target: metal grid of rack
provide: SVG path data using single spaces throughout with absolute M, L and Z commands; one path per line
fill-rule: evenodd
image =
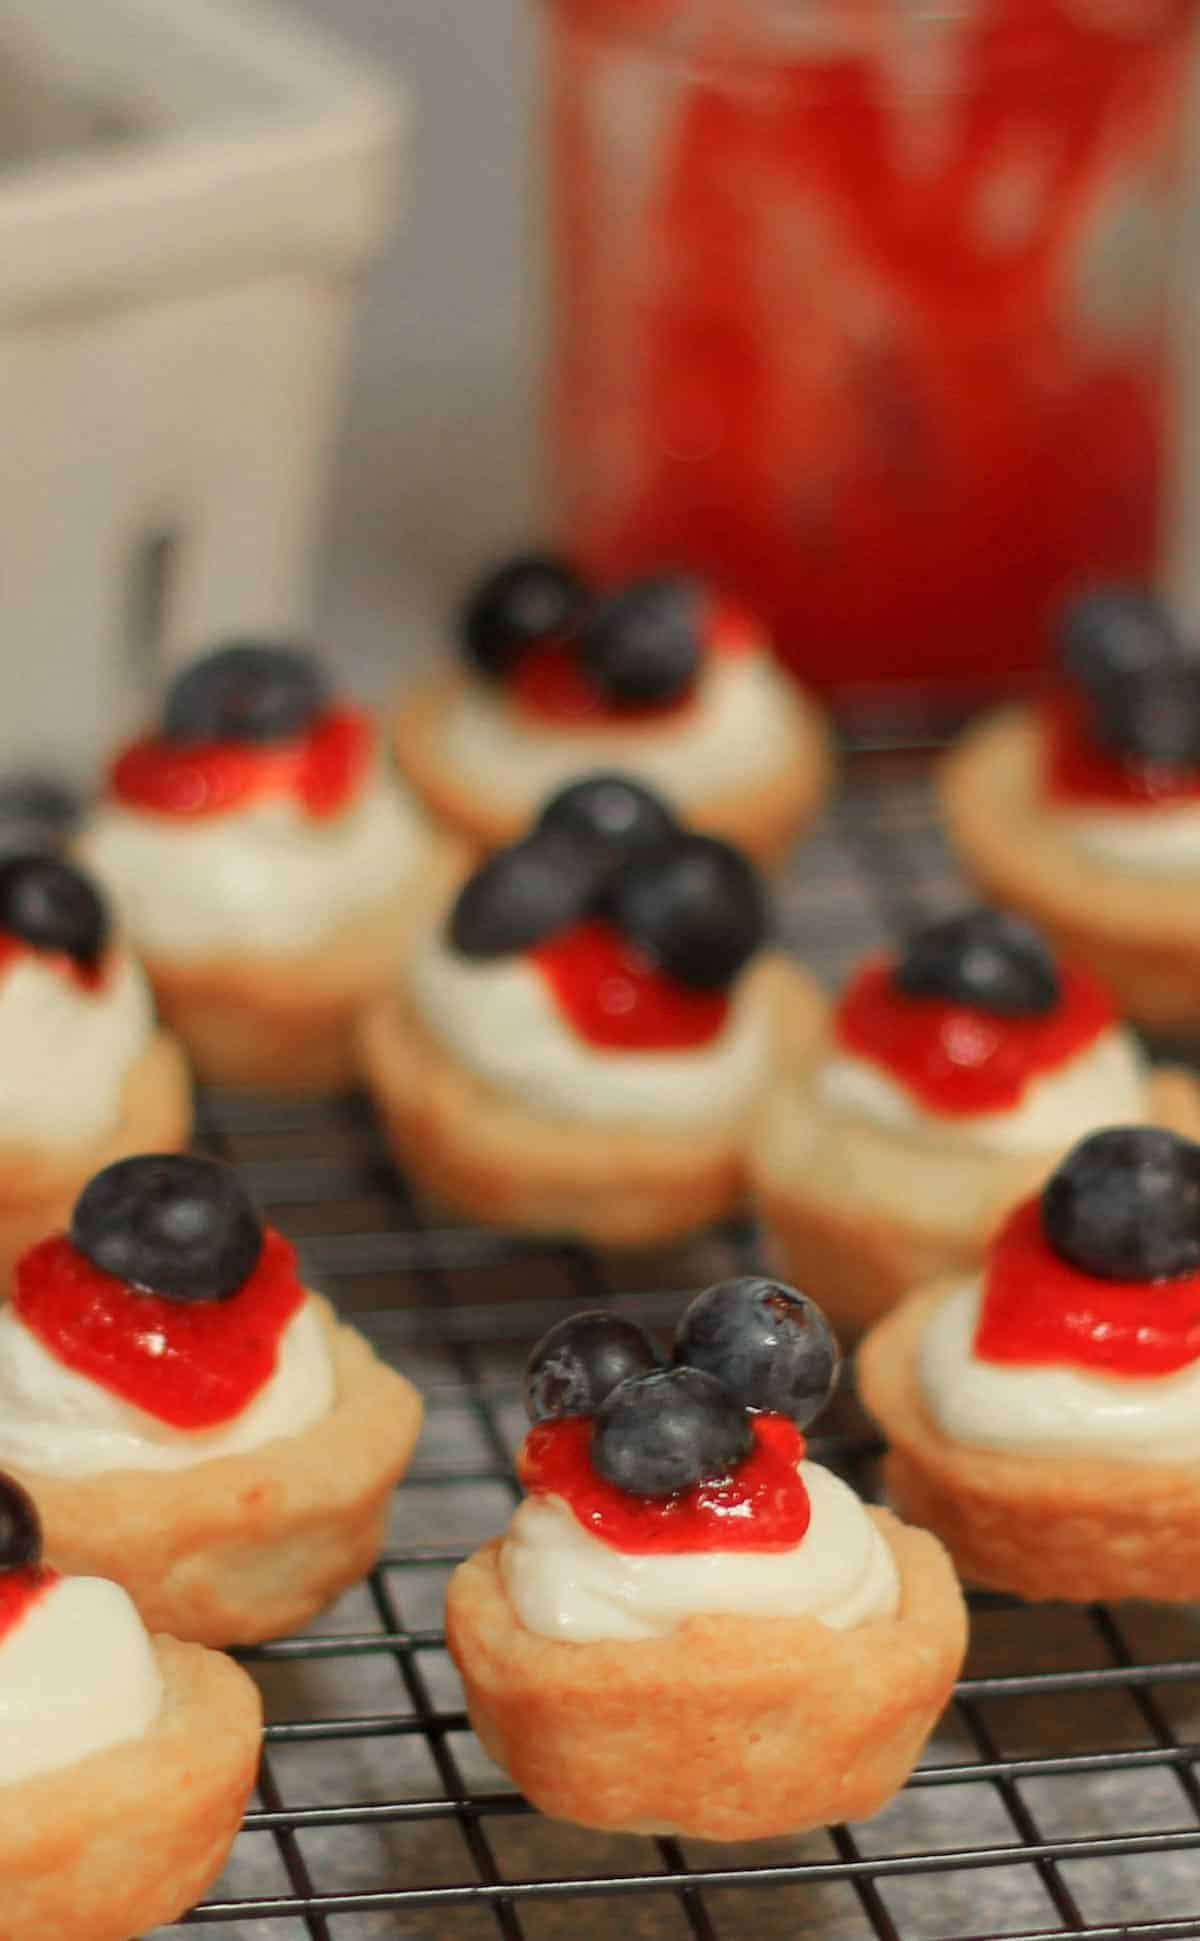
M 345 1941 L 389 1934 L 417 1941 L 554 1941 L 826 1937 L 828 1941 L 985 1941 L 1086 1935 L 1098 1941 L 1177 1941 L 1200 1934 L 1200 1613 L 1142 1608 L 1026 1607 L 997 1597 L 974 1598 L 972 1655 L 953 1704 L 907 1789 L 873 1823 L 733 1849 L 674 1839 L 613 1838 L 553 1824 L 534 1814 L 473 1740 L 440 1627 L 445 1582 L 460 1557 L 503 1525 L 517 1496 L 511 1458 L 524 1430 L 517 1385 L 526 1346 L 570 1306 L 610 1302 L 651 1325 L 673 1321 L 680 1292 L 755 1264 L 757 1239 L 749 1222 L 733 1222 L 664 1257 L 607 1261 L 579 1248 L 435 1224 L 394 1176 L 364 1105 L 353 1100 L 290 1104 L 213 1098 L 202 1101 L 201 1140 L 237 1161 L 272 1219 L 300 1243 L 309 1274 L 426 1392 L 429 1418 L 415 1464 L 395 1498 L 389 1546 L 378 1569 L 307 1634 L 242 1654 L 264 1689 L 269 1724 L 260 1784 L 228 1872 L 190 1920 L 234 1941 Z M 960 890 L 936 835 L 920 766 L 884 759 L 857 763 L 849 786 L 779 892 L 787 939 L 832 981 L 866 948 L 954 902 Z M 849 1392 L 825 1420 L 813 1452 L 873 1494 L 879 1453 Z

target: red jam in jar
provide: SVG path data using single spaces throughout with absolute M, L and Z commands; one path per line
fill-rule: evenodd
M 1084 1050 L 1116 1021 L 1110 998 L 1090 978 L 1074 970 L 1060 969 L 1062 996 L 1052 1012 L 1036 1016 L 1003 1016 L 939 998 L 911 998 L 894 986 L 890 960 L 865 965 L 849 984 L 835 1015 L 835 1036 L 844 1050 L 883 1069 L 932 1111 L 951 1117 L 1007 1111 L 1018 1106 L 1029 1084 Z
M 293 797 L 314 820 L 334 816 L 348 805 L 361 783 L 373 754 L 375 735 L 370 717 L 361 709 L 342 707 L 324 711 L 305 735 L 283 743 L 259 745 L 224 741 L 177 745 L 153 736 L 132 744 L 115 761 L 109 777 L 111 793 L 127 806 L 169 817 L 189 820 L 226 813 L 273 794 Z
M 689 989 L 652 967 L 613 926 L 593 920 L 551 938 L 534 948 L 529 957 L 547 983 L 559 1012 L 577 1035 L 603 1051 L 664 1052 L 697 1050 L 713 1042 L 724 1028 L 730 1009 L 727 995 Z
M 764 1414 L 752 1418 L 755 1447 L 733 1475 L 710 1479 L 666 1499 L 646 1499 L 626 1493 L 597 1475 L 590 1458 L 592 1419 L 580 1417 L 535 1426 L 525 1440 L 518 1463 L 522 1485 L 530 1495 L 556 1495 L 565 1501 L 583 1528 L 613 1548 L 631 1554 L 737 1551 L 772 1553 L 794 1549 L 805 1537 L 811 1516 L 810 1501 L 798 1469 L 807 1448 L 800 1430 L 786 1417 Z
M 0 1572 L 0 1642 L 4 1639 L 27 1614 L 32 1607 L 59 1581 L 59 1573 L 45 1566 L 35 1566 L 22 1569 Z
M 1045 792 L 1059 805 L 1133 810 L 1200 800 L 1200 770 L 1182 770 L 1125 758 L 1098 745 L 1088 729 L 1086 702 L 1076 693 L 1062 691 L 1047 698 L 1042 707 L 1043 773 Z
M 24 1325 L 62 1365 L 102 1386 L 121 1399 L 179 1430 L 200 1431 L 217 1427 L 238 1417 L 275 1373 L 282 1334 L 307 1297 L 297 1277 L 295 1249 L 269 1228 L 257 1266 L 239 1290 L 227 1300 L 185 1302 L 140 1292 L 96 1267 L 62 1234 L 49 1237 L 29 1250 L 16 1265 L 13 1306 Z

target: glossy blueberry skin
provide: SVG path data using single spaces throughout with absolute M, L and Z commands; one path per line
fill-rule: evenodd
M 215 1301 L 232 1297 L 257 1265 L 263 1242 L 263 1224 L 233 1168 L 219 1161 L 190 1154 L 139 1155 L 115 1163 L 93 1177 L 75 1204 L 70 1231 L 71 1243 L 97 1267 L 142 1291 L 183 1302 Z
M 550 554 L 530 553 L 514 557 L 481 578 L 469 594 L 462 611 L 458 631 L 464 651 L 476 670 L 489 679 L 499 679 L 509 672 L 523 651 L 573 632 L 581 620 L 588 599 L 584 582 L 564 561 Z
M 1200 765 L 1200 661 L 1188 660 L 1158 667 L 1136 675 L 1114 677 L 1089 697 L 1093 733 L 1102 746 L 1125 758 L 1144 765 L 1187 771 Z
M 1071 1264 L 1096 1278 L 1115 1281 L 1152 1282 L 1174 1279 L 1200 1271 L 1200 1146 L 1162 1127 L 1136 1126 L 1108 1128 L 1082 1141 L 1064 1159 L 1045 1186 L 1041 1200 L 1042 1228 L 1052 1248 Z
M 719 839 L 682 831 L 631 859 L 615 878 L 608 896 L 613 919 L 629 940 L 657 967 L 686 987 L 714 991 L 726 990 L 769 935 L 769 911 L 765 890 L 752 864 L 736 850 Z
M 534 1347 L 528 1359 L 524 1383 L 525 1406 L 531 1422 L 538 1423 L 567 1417 L 592 1415 L 622 1381 L 662 1366 L 662 1358 L 648 1334 L 634 1323 L 608 1311 L 592 1310 L 570 1316 L 553 1326 Z
M 783 1284 L 759 1277 L 745 1277 L 720 1283 L 699 1294 L 686 1309 L 675 1335 L 674 1360 L 701 1369 L 720 1380 L 742 1407 L 788 1416 L 802 1430 L 817 1418 L 836 1388 L 841 1358 L 837 1342 L 821 1309 L 806 1296 Z
M 666 1498 L 706 1480 L 731 1474 L 749 1454 L 753 1445 L 752 1419 L 719 1380 L 700 1369 L 679 1365 L 631 1378 L 612 1391 L 595 1415 L 591 1447 L 592 1465 L 601 1477 L 629 1494 L 647 1498 Z
M 39 1516 L 32 1498 L 11 1476 L 0 1472 L 0 1571 L 15 1571 L 36 1568 L 42 1560 L 42 1531 Z
M 672 812 L 657 794 L 632 779 L 616 773 L 598 773 L 586 776 L 557 792 L 544 806 L 533 834 L 558 836 L 576 845 L 598 883 L 607 882 L 618 869 L 638 854 L 677 834 L 678 825 Z
M 700 588 L 687 579 L 662 576 L 638 581 L 598 601 L 581 630 L 580 649 L 583 666 L 597 688 L 612 702 L 628 705 L 657 705 L 681 697 L 696 680 L 703 654 L 704 597 Z
M 1142 675 L 1180 659 L 1185 651 L 1179 632 L 1160 601 L 1136 587 L 1097 587 L 1069 604 L 1063 613 L 1060 629 L 1060 657 L 1065 673 L 1088 689 L 1102 685 L 1110 679 Z
M 488 959 L 521 952 L 580 921 L 588 911 L 595 888 L 595 878 L 588 859 L 573 843 L 551 833 L 536 834 L 484 860 L 459 892 L 449 918 L 448 933 L 453 949 L 470 958 Z
M 907 996 L 951 1001 L 1000 1016 L 1037 1016 L 1049 1014 L 1061 999 L 1061 985 L 1053 953 L 1040 933 L 1019 916 L 981 906 L 954 915 L 929 926 L 910 941 L 893 972 L 894 985 Z
M 84 969 L 95 969 L 111 935 L 108 911 L 97 889 L 79 870 L 43 852 L 28 852 L 0 859 L 0 928 L 18 937 L 39 950 L 64 952 Z
M 215 741 L 228 741 L 258 745 L 291 739 L 305 732 L 328 702 L 328 685 L 313 655 L 284 644 L 248 640 L 227 642 L 185 668 L 170 685 L 164 705 L 162 731 L 166 740 L 182 745 Z

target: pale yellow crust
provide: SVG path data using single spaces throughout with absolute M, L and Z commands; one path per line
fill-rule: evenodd
M 1190 1602 L 1200 1598 L 1200 1465 L 1115 1461 L 1096 1456 L 1029 1456 L 974 1449 L 947 1439 L 936 1426 L 922 1398 L 917 1370 L 918 1345 L 925 1323 L 948 1290 L 944 1283 L 916 1294 L 878 1325 L 863 1342 L 858 1359 L 859 1394 L 891 1443 L 884 1470 L 888 1494 L 900 1512 L 934 1532 L 944 1542 L 964 1580 L 1033 1600 Z
M 291 1094 L 347 1088 L 354 1080 L 354 1026 L 361 1010 L 391 987 L 408 940 L 467 874 L 470 859 L 464 847 L 439 838 L 436 851 L 396 896 L 375 904 L 341 925 L 314 949 L 285 956 L 234 955 L 187 963 L 150 954 L 143 959 L 163 1017 L 185 1042 L 199 1078 L 207 1084 Z
M 1044 805 L 1040 784 L 1040 731 L 1032 712 L 1015 710 L 995 714 L 970 730 L 942 764 L 938 791 L 949 836 L 970 871 L 989 896 L 1031 916 L 1068 956 L 1088 966 L 1113 994 L 1122 1012 L 1152 1032 L 1188 1034 L 1200 1024 L 1200 902 L 1194 875 L 1141 877 L 1081 854 L 1058 832 Z
M 728 1213 L 741 1199 L 746 1185 L 745 1154 L 751 1114 L 685 1131 L 590 1126 L 536 1115 L 511 1095 L 500 1093 L 454 1059 L 428 1031 L 408 998 L 396 992 L 362 1018 L 360 1041 L 362 1069 L 390 1144 L 408 1178 L 437 1200 L 471 1219 L 536 1232 L 577 1235 L 614 1248 L 657 1244 L 695 1230 Z M 752 999 L 772 1005 L 777 1019 L 778 1062 L 790 1061 L 820 1029 L 826 1002 L 805 972 L 772 957 L 749 973 L 760 987 Z
M 893 1551 L 901 1576 L 902 1602 L 897 1616 L 837 1633 L 814 1619 L 697 1617 L 659 1641 L 576 1644 L 537 1636 L 520 1624 L 502 1584 L 495 1541 L 459 1566 L 447 1591 L 447 1640 L 465 1686 L 471 1722 L 486 1750 L 545 1814 L 608 1831 L 655 1832 L 730 1842 L 800 1832 L 831 1822 L 866 1819 L 880 1808 L 906 1780 L 951 1692 L 966 1649 L 966 1613 L 949 1561 L 936 1541 L 878 1510 L 870 1512 Z
M 920 1140 L 900 1128 L 877 1127 L 864 1117 L 819 1104 L 792 1080 L 777 1087 L 760 1117 L 750 1155 L 751 1189 L 767 1230 L 769 1249 L 778 1271 L 820 1303 L 844 1339 L 852 1339 L 919 1285 L 937 1277 L 967 1273 L 978 1267 L 991 1234 L 1014 1205 L 1038 1189 L 1062 1154 L 1008 1155 Z M 1150 1118 L 1187 1136 L 1200 1139 L 1200 1083 L 1181 1067 L 1156 1069 L 1150 1083 Z
M 701 797 L 685 811 L 692 827 L 723 837 L 763 864 L 781 862 L 821 807 L 832 785 L 835 763 L 833 740 L 821 712 L 797 689 L 798 719 L 794 756 L 786 766 L 746 786 Z M 467 685 L 467 676 L 451 673 L 432 677 L 400 696 L 393 721 L 393 748 L 399 768 L 438 820 L 460 835 L 488 850 L 511 843 L 526 831 L 530 820 L 528 807 L 489 795 L 445 761 L 442 754 L 446 715 Z M 670 733 L 669 727 L 623 725 L 613 732 L 612 769 L 637 773 L 637 743 Z M 524 731 L 555 738 L 555 730 L 522 721 Z
M 210 1645 L 250 1644 L 298 1629 L 374 1565 L 383 1541 L 391 1489 L 407 1468 L 422 1420 L 422 1399 L 408 1380 L 381 1362 L 361 1334 L 337 1322 L 328 1304 L 316 1297 L 334 1363 L 337 1397 L 329 1413 L 295 1436 L 280 1438 L 250 1452 L 213 1459 L 177 1471 L 109 1471 L 91 1478 L 55 1479 L 12 1468 L 39 1505 L 47 1560 L 63 1573 L 108 1576 L 129 1590 L 148 1628 Z
M 30 1245 L 68 1224 L 75 1201 L 90 1177 L 106 1166 L 134 1153 L 176 1151 L 187 1146 L 192 1127 L 192 1088 L 187 1062 L 178 1040 L 169 1031 L 158 1029 L 131 1068 L 122 1087 L 119 1122 L 109 1133 L 80 1145 L 51 1147 L 11 1141 L 0 1142 L 0 1285 L 6 1292 L 14 1263 Z M 64 1072 L 59 1082 L 69 1087 L 72 1074 Z
M 142 1738 L 92 1755 L 73 1766 L 0 1787 L 0 1933 L 5 1941 L 123 1941 L 175 1920 L 195 1903 L 221 1872 L 235 1839 L 255 1778 L 261 1742 L 261 1702 L 256 1686 L 242 1669 L 222 1655 L 160 1636 L 153 1643 L 164 1683 L 164 1700 L 159 1716 Z

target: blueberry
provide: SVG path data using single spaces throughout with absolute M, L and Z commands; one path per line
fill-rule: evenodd
M 648 1334 L 634 1323 L 607 1311 L 593 1310 L 571 1316 L 553 1326 L 536 1345 L 528 1358 L 524 1386 L 525 1407 L 533 1423 L 594 1413 L 615 1387 L 627 1378 L 661 1367 L 662 1358 Z
M 163 734 L 168 741 L 179 744 L 216 741 L 262 744 L 291 739 L 304 732 L 328 701 L 326 678 L 312 655 L 290 646 L 242 639 L 221 646 L 186 667 L 170 685 L 163 709 Z
M 769 923 L 766 895 L 755 869 L 737 850 L 715 838 L 681 831 L 629 860 L 612 882 L 610 904 L 613 918 L 626 937 L 656 965 L 683 985 L 706 990 L 724 990 L 767 938 Z
M 478 670 L 489 678 L 503 678 L 524 650 L 574 631 L 584 611 L 587 595 L 582 579 L 563 561 L 545 553 L 517 556 L 481 579 L 470 593 L 463 610 L 458 632 L 467 654 Z
M 1200 661 L 1187 660 L 1113 678 L 1087 697 L 1093 734 L 1100 745 L 1123 757 L 1143 765 L 1188 770 L 1200 765 Z
M 599 1476 L 632 1495 L 661 1499 L 691 1488 L 702 1481 L 730 1474 L 748 1455 L 753 1445 L 751 1418 L 720 1381 L 701 1369 L 680 1365 L 630 1378 L 619 1385 L 596 1412 L 591 1445 L 592 1463 Z
M 1142 675 L 1179 660 L 1185 651 L 1181 637 L 1160 601 L 1137 589 L 1115 586 L 1096 588 L 1071 603 L 1064 611 L 1060 628 L 1060 656 L 1065 672 L 1087 689 L 1101 688 L 1110 680 Z
M 803 1430 L 825 1407 L 836 1385 L 841 1358 L 837 1343 L 821 1309 L 807 1297 L 782 1284 L 755 1276 L 725 1281 L 699 1294 L 685 1311 L 675 1336 L 675 1362 L 698 1368 L 719 1379 L 742 1406 L 788 1416 Z
M 583 919 L 590 904 L 596 882 L 587 859 L 574 844 L 552 834 L 535 834 L 485 860 L 461 888 L 449 918 L 449 940 L 460 954 L 474 958 L 488 958 L 520 952 Z
M 634 780 L 618 774 L 597 773 L 578 780 L 555 794 L 544 808 L 535 827 L 535 835 L 552 834 L 576 843 L 599 883 L 610 878 L 614 871 L 633 855 L 675 834 L 678 826 L 672 813 L 659 797 Z
M 932 924 L 911 940 L 892 973 L 896 987 L 908 997 L 941 999 L 1002 1016 L 1041 1016 L 1053 1010 L 1061 997 L 1061 986 L 1053 954 L 1041 934 L 1019 916 L 978 906 Z
M 222 1162 L 196 1155 L 142 1155 L 118 1161 L 94 1176 L 76 1202 L 71 1223 L 71 1243 L 97 1267 L 140 1290 L 185 1302 L 227 1299 L 237 1292 L 257 1265 L 263 1242 L 263 1226 L 235 1170 Z
M 0 860 L 0 928 L 41 950 L 65 952 L 84 968 L 93 968 L 99 961 L 110 935 L 109 916 L 103 900 L 91 882 L 79 870 L 45 853 L 25 853 Z
M 1045 1186 L 1041 1201 L 1042 1227 L 1053 1249 L 1083 1272 L 1106 1280 L 1150 1282 L 1177 1278 L 1200 1270 L 1200 1146 L 1164 1128 L 1138 1126 L 1109 1128 L 1087 1137 L 1068 1154 Z
M 580 646 L 582 664 L 596 686 L 612 701 L 631 705 L 663 703 L 683 694 L 695 680 L 702 658 L 704 599 L 700 588 L 686 579 L 659 577 L 644 579 L 599 601 L 582 627 Z
M 39 1515 L 31 1496 L 10 1476 L 0 1472 L 0 1571 L 14 1571 L 35 1568 L 40 1564 L 42 1556 L 42 1533 Z

